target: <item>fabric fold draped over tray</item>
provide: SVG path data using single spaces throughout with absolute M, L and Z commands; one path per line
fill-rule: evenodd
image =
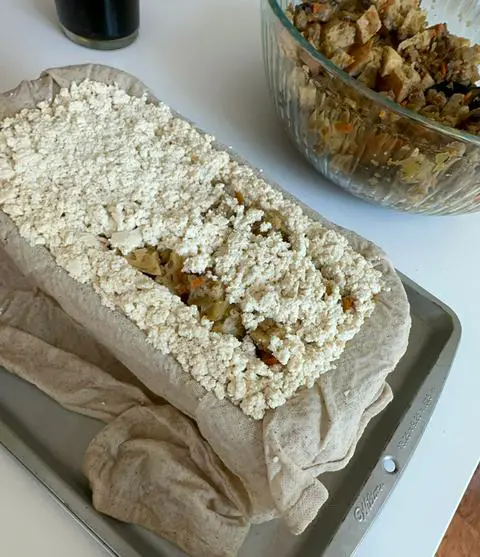
M 204 448 L 218 463 L 213 467 L 204 467 L 205 461 L 196 461 L 188 470 L 201 470 L 203 486 L 216 496 L 209 503 L 212 509 L 221 509 L 228 498 L 229 512 L 216 513 L 225 520 L 209 524 L 209 513 L 205 513 L 203 527 L 190 533 L 195 538 L 202 534 L 205 553 L 193 541 L 191 547 L 172 524 L 162 527 L 162 514 L 117 514 L 121 519 L 137 521 L 171 539 L 191 553 L 194 546 L 198 555 L 208 554 L 222 528 L 239 528 L 231 537 L 233 547 L 217 555 L 233 555 L 242 541 L 247 523 L 258 523 L 281 516 L 293 533 L 301 533 L 314 518 L 328 495 L 319 477 L 324 472 L 338 470 L 347 464 L 368 422 L 388 404 L 392 395 L 386 379 L 406 350 L 410 325 L 409 306 L 403 287 L 391 264 L 376 246 L 353 233 L 335 226 L 295 200 L 311 218 L 342 233 L 354 248 L 376 264 L 383 274 L 387 288 L 377 297 L 375 311 L 353 340 L 349 341 L 336 369 L 321 375 L 314 388 L 300 392 L 283 406 L 267 413 L 263 421 L 253 421 L 228 401 L 219 401 L 212 393 L 208 393 L 182 369 L 172 357 L 163 355 L 146 344 L 144 334 L 123 315 L 101 305 L 98 295 L 90 288 L 79 284 L 58 267 L 49 252 L 43 247 L 28 245 L 7 215 L 0 211 L 0 246 L 32 284 L 53 298 L 70 317 L 75 320 L 131 372 L 141 397 L 142 385 L 177 409 L 160 405 L 148 416 L 156 438 L 166 434 L 167 422 L 166 413 L 190 430 L 182 438 L 183 449 L 191 454 L 195 444 Z M 48 70 L 37 80 L 23 83 L 15 90 L 0 97 L 0 118 L 13 115 L 23 108 L 33 108 L 39 101 L 51 99 L 58 89 L 87 78 L 108 83 L 116 83 L 131 95 L 140 96 L 147 90 L 137 79 L 123 72 L 102 66 L 90 65 Z M 6 367 L 38 385 L 62 403 L 79 411 L 77 403 L 34 378 L 35 370 L 6 362 Z M 92 468 L 86 467 L 102 511 L 114 514 L 111 501 L 105 501 L 101 495 L 113 476 L 90 475 Z M 129 415 L 143 415 L 141 403 L 124 412 L 114 412 L 123 416 L 115 431 L 116 439 L 130 435 Z M 222 494 L 214 471 L 222 469 L 229 485 Z M 92 447 L 103 445 L 115 450 L 115 439 L 106 440 L 101 433 Z M 153 471 L 150 480 L 153 484 L 159 479 Z M 168 503 L 162 500 L 159 505 L 168 510 Z
M 0 249 L 0 365 L 33 384 L 69 410 L 109 423 L 92 441 L 85 456 L 84 471 L 92 486 L 94 507 L 120 520 L 139 524 L 174 542 L 191 555 L 202 557 L 232 557 L 237 554 L 249 530 L 245 505 L 248 500 L 240 482 L 229 472 L 202 437 L 193 421 L 143 387 L 136 379 L 80 326 L 65 314 L 55 301 L 38 290 L 32 281 L 22 276 L 5 253 Z

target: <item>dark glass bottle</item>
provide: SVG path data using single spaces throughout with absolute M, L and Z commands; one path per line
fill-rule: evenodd
M 62 28 L 67 37 L 73 41 L 84 46 L 100 49 L 113 49 L 125 47 L 133 42 L 138 35 L 139 21 L 139 0 L 55 0 L 59 19 Z

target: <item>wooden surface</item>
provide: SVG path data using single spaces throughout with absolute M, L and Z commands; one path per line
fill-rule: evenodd
M 443 540 L 436 554 L 436 557 L 480 557 L 480 465 L 474 475 L 451 522 Z

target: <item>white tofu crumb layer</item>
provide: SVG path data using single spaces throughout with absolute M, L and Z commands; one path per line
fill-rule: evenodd
M 333 368 L 347 341 L 353 338 L 374 308 L 374 296 L 382 290 L 382 277 L 373 264 L 351 248 L 346 239 L 303 214 L 302 209 L 268 184 L 249 167 L 239 163 L 213 145 L 214 139 L 195 130 L 190 124 L 174 116 L 166 105 L 130 96 L 118 87 L 88 80 L 60 91 L 50 103 L 45 102 L 0 122 L 0 207 L 16 224 L 22 236 L 32 245 L 45 245 L 59 265 L 80 283 L 91 285 L 109 308 L 121 311 L 145 333 L 148 342 L 164 354 L 171 354 L 196 381 L 220 399 L 227 398 L 250 416 L 260 420 L 267 409 L 283 405 L 299 388 L 312 386 L 319 375 Z M 239 306 L 247 336 L 241 341 L 232 335 L 213 332 L 210 320 L 201 317 L 196 306 L 186 306 L 180 298 L 130 265 L 124 256 L 134 249 L 148 245 L 171 249 L 184 258 L 184 272 L 206 273 L 223 283 L 229 303 Z M 269 349 L 279 364 L 268 366 L 258 358 L 248 333 L 266 319 L 276 321 L 285 333 L 271 338 Z M 285 229 L 281 232 L 262 219 L 270 211 L 280 212 Z M 352 301 L 345 308 L 344 297 Z

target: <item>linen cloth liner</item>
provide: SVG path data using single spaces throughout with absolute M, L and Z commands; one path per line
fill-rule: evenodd
M 10 321 L 1 316 L 0 363 L 33 383 L 70 409 L 111 422 L 93 441 L 86 455 L 85 472 L 92 486 L 95 506 L 101 511 L 126 521 L 139 523 L 173 541 L 189 553 L 200 556 L 235 556 L 248 530 L 248 523 L 259 523 L 280 516 L 292 532 L 299 535 L 314 518 L 329 494 L 317 476 L 346 466 L 368 422 L 386 406 L 393 396 L 386 379 L 406 350 L 410 325 L 409 303 L 400 280 L 382 250 L 360 236 L 336 226 L 296 200 L 310 217 L 343 233 L 354 248 L 368 258 L 383 272 L 387 288 L 378 296 L 374 314 L 348 344 L 335 369 L 322 375 L 313 388 L 299 393 L 280 408 L 268 412 L 262 421 L 253 421 L 232 404 L 207 392 L 170 356 L 164 356 L 146 343 L 144 335 L 126 316 L 102 306 L 96 293 L 89 287 L 76 282 L 57 266 L 46 248 L 27 245 L 8 216 L 0 210 L 0 247 L 29 285 L 46 293 L 33 297 L 31 290 L 5 289 Z M 139 80 L 121 71 L 97 64 L 46 70 L 38 80 L 22 82 L 19 87 L 0 96 L 0 119 L 53 97 L 60 88 L 87 78 L 117 84 L 136 97 L 147 92 L 151 102 L 158 102 Z M 48 299 L 46 317 L 34 305 Z M 69 327 L 56 325 L 57 320 L 68 319 Z M 16 303 L 20 305 L 15 317 L 11 315 Z M 21 302 L 26 297 L 34 306 Z M 31 311 L 38 323 L 32 324 Z

